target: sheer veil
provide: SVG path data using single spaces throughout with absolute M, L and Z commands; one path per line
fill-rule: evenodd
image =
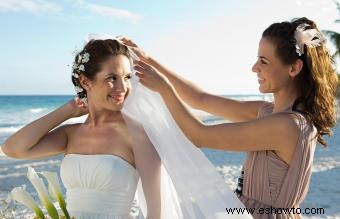
M 122 111 L 124 115 L 128 116 L 142 125 L 148 137 L 158 154 L 161 161 L 161 193 L 162 219 L 202 219 L 251 218 L 250 214 L 235 214 L 227 213 L 226 208 L 244 208 L 244 206 L 234 193 L 228 187 L 221 176 L 200 149 L 194 146 L 185 136 L 175 122 L 167 108 L 163 100 L 159 94 L 148 89 L 139 83 L 137 77 L 133 76 L 131 81 L 132 85 L 132 90 L 126 100 Z M 144 193 L 140 182 L 136 192 L 143 215 L 146 215 L 146 205 Z M 116 39 L 108 34 L 90 34 L 85 41 L 101 39 Z M 138 58 L 134 53 L 130 50 L 133 58 Z

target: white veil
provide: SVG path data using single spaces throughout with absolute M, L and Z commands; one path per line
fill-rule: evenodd
M 234 192 L 229 189 L 222 177 L 200 149 L 196 148 L 185 136 L 175 122 L 159 94 L 148 89 L 139 83 L 135 75 L 131 81 L 133 88 L 126 100 L 122 112 L 140 123 L 143 127 L 146 133 L 156 150 L 160 158 L 162 166 L 161 171 L 162 219 L 203 219 L 251 218 L 250 214 L 232 214 L 227 212 L 225 208 L 245 208 Z M 145 217 L 146 214 L 146 203 L 140 183 L 137 190 L 140 207 Z M 86 41 L 94 39 L 116 39 L 108 34 L 90 34 Z M 135 53 L 131 57 L 136 58 Z

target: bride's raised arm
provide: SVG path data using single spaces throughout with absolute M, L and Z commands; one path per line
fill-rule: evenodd
M 67 125 L 61 126 L 57 128 L 61 123 L 71 118 L 80 116 L 86 114 L 87 110 L 77 106 L 81 103 L 75 98 L 57 109 L 25 126 L 8 138 L 5 142 L 1 149 L 7 156 L 19 159 L 36 159 L 56 155 L 62 153 L 66 150 L 67 142 Z

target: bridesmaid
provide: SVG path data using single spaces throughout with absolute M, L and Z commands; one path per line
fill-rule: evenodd
M 307 194 L 315 147 L 317 142 L 326 147 L 327 143 L 322 136 L 331 134 L 331 128 L 336 124 L 336 113 L 335 96 L 337 84 L 337 77 L 330 54 L 325 45 L 323 36 L 314 22 L 306 18 L 301 18 L 288 22 L 274 23 L 263 32 L 258 49 L 258 58 L 251 70 L 258 75 L 259 89 L 261 93 L 273 93 L 274 102 L 256 101 L 238 101 L 221 97 L 207 93 L 190 82 L 169 70 L 145 53 L 130 40 L 122 37 L 123 42 L 132 48 L 142 61 L 135 62 L 135 68 L 142 84 L 152 90 L 159 92 L 175 120 L 185 135 L 198 147 L 204 147 L 223 150 L 248 152 L 243 168 L 244 176 L 239 181 L 239 187 L 237 191 L 241 200 L 247 208 L 255 208 L 253 218 L 301 218 L 302 210 L 298 209 Z M 229 123 L 207 126 L 193 116 L 183 103 L 185 102 L 195 108 L 220 116 L 236 123 Z M 292 209 L 285 213 L 282 208 Z

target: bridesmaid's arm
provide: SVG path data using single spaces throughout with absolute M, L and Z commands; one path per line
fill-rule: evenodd
M 219 116 L 224 118 L 229 121 L 238 122 L 245 121 L 257 118 L 259 109 L 264 103 L 264 101 L 241 101 L 228 98 L 213 94 L 205 91 L 190 81 L 170 70 L 153 58 L 150 57 L 144 61 L 155 68 L 167 77 L 175 89 L 181 99 L 192 107 L 209 113 L 213 115 Z
M 129 46 L 142 61 L 152 66 L 167 77 L 178 93 L 181 99 L 192 107 L 196 109 L 202 110 L 214 115 L 220 116 L 230 121 L 238 122 L 245 121 L 257 118 L 259 109 L 264 103 L 264 101 L 240 101 L 227 98 L 217 95 L 212 94 L 203 90 L 192 82 L 186 79 L 180 75 L 166 67 L 157 60 L 151 56 L 147 54 L 131 40 L 125 37 L 119 38 L 125 45 Z
M 150 89 L 160 93 L 164 101 L 176 122 L 187 137 L 191 141 L 198 147 L 206 147 L 216 149 L 238 151 L 274 150 L 286 153 L 292 150 L 290 146 L 295 147 L 299 133 L 296 119 L 293 115 L 287 114 L 277 114 L 245 122 L 233 123 L 227 123 L 209 126 L 204 124 L 199 120 L 188 110 L 172 85 L 167 78 L 151 66 L 139 61 L 135 68 L 142 84 Z

